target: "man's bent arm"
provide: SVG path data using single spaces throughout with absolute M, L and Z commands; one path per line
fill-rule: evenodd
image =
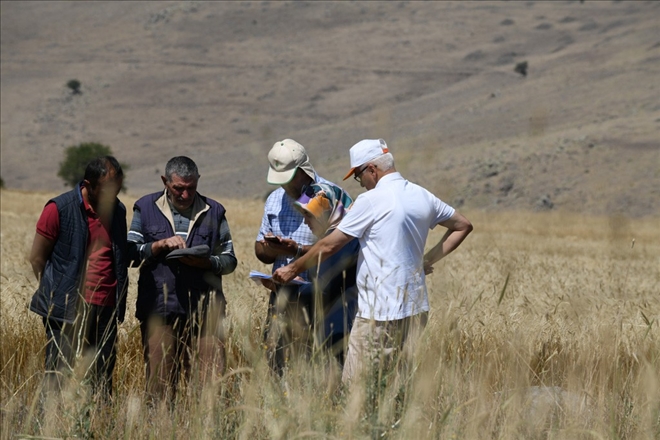
M 277 254 L 270 248 L 264 243 L 259 241 L 255 241 L 255 255 L 259 261 L 265 264 L 271 264 L 275 261 Z
M 131 263 L 131 267 L 138 267 L 142 261 L 148 261 L 160 254 L 162 252 L 169 252 L 170 250 L 184 248 L 186 247 L 185 241 L 180 237 L 176 235 L 175 236 L 153 242 L 145 243 L 142 231 L 141 213 L 138 207 L 135 205 L 131 224 L 128 233 L 127 241 L 128 249 L 128 258 Z
M 335 229 L 331 234 L 325 237 L 312 246 L 303 256 L 295 260 L 290 264 L 275 271 L 272 278 L 278 283 L 285 284 L 289 282 L 302 272 L 317 263 L 319 256 L 322 262 L 338 251 L 355 237 L 346 234 L 338 229 Z
M 438 224 L 448 229 L 441 239 L 424 257 L 424 267 L 428 268 L 438 261 L 443 258 L 456 249 L 473 229 L 472 222 L 456 211 L 451 218 Z
M 227 220 L 223 217 L 220 223 L 219 230 L 219 240 L 210 258 L 211 268 L 216 275 L 226 275 L 232 273 L 235 269 L 237 265 L 237 259 L 234 250 L 232 237 Z
M 271 264 L 275 262 L 277 256 L 298 257 L 305 254 L 311 247 L 311 245 L 303 245 L 290 238 L 280 238 L 278 242 L 269 242 L 264 240 L 255 242 L 255 254 L 260 261 L 266 264 Z
M 29 258 L 29 260 L 36 278 L 40 280 L 47 261 L 51 255 L 55 245 L 55 240 L 50 239 L 36 232 Z

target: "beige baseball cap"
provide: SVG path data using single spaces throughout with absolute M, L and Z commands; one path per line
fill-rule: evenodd
M 350 150 L 350 162 L 351 168 L 343 180 L 345 180 L 352 176 L 359 167 L 366 163 L 375 159 L 380 156 L 389 152 L 387 145 L 383 139 L 365 139 L 354 145 Z
M 283 185 L 289 182 L 294 176 L 298 167 L 313 179 L 315 178 L 315 171 L 310 162 L 308 156 L 304 147 L 297 142 L 291 139 L 285 139 L 275 143 L 268 154 L 268 159 L 270 165 L 267 178 L 268 183 L 274 185 Z

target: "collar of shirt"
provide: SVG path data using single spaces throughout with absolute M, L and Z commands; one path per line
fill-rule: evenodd
M 404 180 L 403 176 L 398 172 L 394 172 L 381 177 L 376 185 L 376 189 L 377 188 L 383 184 L 384 185 L 391 181 L 398 180 Z
M 82 200 L 83 199 L 84 208 L 88 216 L 92 218 L 98 218 L 98 215 L 93 208 L 85 198 L 83 196 Z

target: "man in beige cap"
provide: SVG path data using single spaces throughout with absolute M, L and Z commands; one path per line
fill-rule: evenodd
M 273 271 L 288 264 L 305 253 L 317 239 L 304 221 L 303 215 L 292 204 L 302 195 L 303 189 L 314 183 L 334 184 L 318 176 L 310 162 L 305 148 L 293 139 L 285 139 L 275 143 L 268 154 L 269 165 L 267 183 L 281 186 L 270 194 L 266 201 L 261 227 L 255 242 L 255 254 L 260 261 L 266 264 L 273 264 Z M 282 350 L 282 341 L 278 341 L 280 335 L 272 329 L 273 323 L 271 319 L 278 294 L 281 298 L 292 297 L 297 292 L 293 289 L 281 288 L 277 292 L 271 291 L 268 319 L 265 336 L 268 344 L 272 349 L 269 355 L 272 367 L 280 372 L 283 366 L 284 354 Z M 301 277 L 306 280 L 306 273 L 302 272 Z M 286 300 L 279 304 L 287 304 Z
M 352 176 L 367 190 L 356 199 L 351 208 L 334 231 L 319 241 L 301 257 L 285 267 L 276 270 L 272 278 L 277 282 L 286 284 L 298 274 L 317 262 L 320 254 L 322 261 L 336 252 L 352 239 L 358 238 L 360 245 L 357 280 L 358 292 L 358 312 L 350 335 L 348 352 L 341 381 L 346 383 L 360 373 L 369 362 L 383 358 L 392 360 L 394 354 L 402 354 L 405 359 L 412 355 L 416 341 L 426 323 L 429 306 L 424 274 L 432 273 L 432 265 L 457 248 L 472 230 L 472 225 L 466 218 L 425 189 L 404 179 L 395 169 L 393 157 L 383 139 L 366 139 L 354 145 L 350 150 L 351 168 L 344 180 Z M 448 228 L 441 240 L 425 255 L 424 250 L 429 230 L 438 225 Z

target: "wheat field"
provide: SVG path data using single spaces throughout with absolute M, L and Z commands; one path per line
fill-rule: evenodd
M 395 381 L 396 372 L 343 389 L 339 386 L 340 370 L 321 352 L 309 360 L 292 360 L 282 379 L 269 373 L 261 337 L 267 302 L 266 291 L 247 279 L 249 270 L 270 270 L 254 258 L 253 247 L 263 207 L 259 200 L 219 200 L 225 204 L 239 262 L 235 273 L 224 278 L 228 306 L 227 333 L 228 369 L 225 375 L 202 387 L 192 378 L 180 391 L 174 408 L 145 406 L 143 369 L 138 322 L 133 317 L 137 272 L 132 268 L 128 317 L 120 328 L 113 400 L 109 406 L 97 405 L 88 397 L 86 386 L 73 379 L 56 411 L 41 410 L 38 397 L 43 370 L 44 331 L 40 319 L 26 308 L 36 285 L 27 258 L 39 213 L 51 194 L 1 191 L 1 261 L 0 380 L 3 439 L 28 438 L 194 438 L 281 439 L 285 438 L 510 439 L 660 439 L 660 231 L 658 218 L 590 217 L 565 213 L 512 213 L 464 212 L 476 229 L 456 252 L 436 265 L 436 271 L 427 278 L 432 311 L 416 357 L 414 374 Z M 434 244 L 444 231 L 433 231 L 428 242 Z M 134 199 L 121 195 L 130 212 Z

